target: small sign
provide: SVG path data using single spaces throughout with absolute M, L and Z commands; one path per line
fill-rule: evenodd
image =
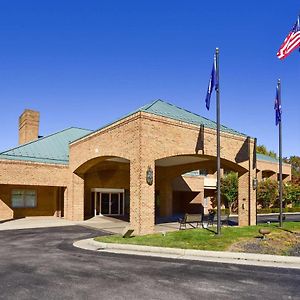
M 134 231 L 134 229 L 126 228 L 123 233 L 122 236 L 124 238 L 130 238 L 132 234 Z

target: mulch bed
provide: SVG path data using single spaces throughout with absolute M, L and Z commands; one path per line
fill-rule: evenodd
M 295 233 L 284 231 L 279 233 L 278 232 L 269 234 L 265 240 L 259 234 L 257 237 L 250 239 L 238 241 L 230 246 L 229 251 L 237 252 L 254 253 L 266 254 L 277 255 L 300 256 L 300 233 Z

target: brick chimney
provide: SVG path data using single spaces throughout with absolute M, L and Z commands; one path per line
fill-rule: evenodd
M 39 112 L 27 109 L 25 109 L 21 116 L 19 118 L 19 144 L 23 144 L 34 140 L 37 140 L 39 135 Z

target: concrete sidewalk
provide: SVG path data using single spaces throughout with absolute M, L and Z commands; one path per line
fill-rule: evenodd
M 28 217 L 3 221 L 0 222 L 0 231 L 7 230 L 30 229 L 38 228 L 57 227 L 71 226 L 78 225 L 94 229 L 105 231 L 109 233 L 113 233 L 118 234 L 122 233 L 126 226 L 128 226 L 128 222 L 121 221 L 115 218 L 107 217 L 99 217 L 93 218 L 83 221 L 72 221 L 57 217 L 53 216 L 34 216 L 32 217 Z
M 101 230 L 110 233 L 121 234 L 124 230 L 130 223 L 116 218 L 105 216 L 99 216 L 88 219 L 84 221 L 72 221 L 57 217 L 53 216 L 33 216 L 31 217 L 26 217 L 18 219 L 14 219 L 2 221 L 0 221 L 0 231 L 5 230 L 31 229 L 37 228 L 56 227 L 71 226 L 78 225 L 98 230 Z M 155 232 L 161 232 L 178 231 L 178 222 L 172 223 L 164 223 L 155 225 Z
M 129 224 L 128 222 L 111 217 L 105 216 L 98 216 L 94 217 L 84 221 L 80 221 L 76 222 L 76 224 L 82 226 L 91 228 L 96 229 L 110 233 L 121 234 L 124 230 Z
M 127 244 L 118 244 L 97 242 L 92 239 L 79 240 L 73 244 L 74 246 L 82 249 L 103 252 L 107 252 L 121 254 L 135 255 L 157 257 L 190 260 L 215 262 L 224 263 L 244 265 L 251 265 L 269 267 L 287 268 L 300 269 L 300 257 L 271 255 L 261 254 L 246 253 L 215 251 L 194 250 L 186 249 L 146 246 Z
M 95 229 L 97 229 L 111 233 L 120 234 L 122 234 L 126 227 L 127 227 L 131 224 L 129 222 L 117 219 L 117 218 L 106 216 L 97 216 L 90 219 L 84 221 L 78 222 L 75 223 L 78 225 L 89 227 Z M 154 228 L 155 232 L 159 233 L 164 232 L 178 231 L 179 227 L 178 222 L 167 222 L 169 223 L 164 223 L 156 224 Z
M 33 217 L 27 217 L 18 219 L 14 219 L 0 222 L 0 231 L 5 230 L 14 230 L 23 229 L 53 227 L 57 227 L 70 226 L 75 225 L 75 222 L 56 217 L 52 216 L 47 217 L 43 216 L 41 217 L 35 216 Z

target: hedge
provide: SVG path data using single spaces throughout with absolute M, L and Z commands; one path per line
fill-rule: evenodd
M 262 209 L 257 209 L 257 214 L 275 213 L 279 213 L 279 208 L 266 208 Z M 290 208 L 283 208 L 283 212 L 300 212 L 300 207 L 292 207 Z

